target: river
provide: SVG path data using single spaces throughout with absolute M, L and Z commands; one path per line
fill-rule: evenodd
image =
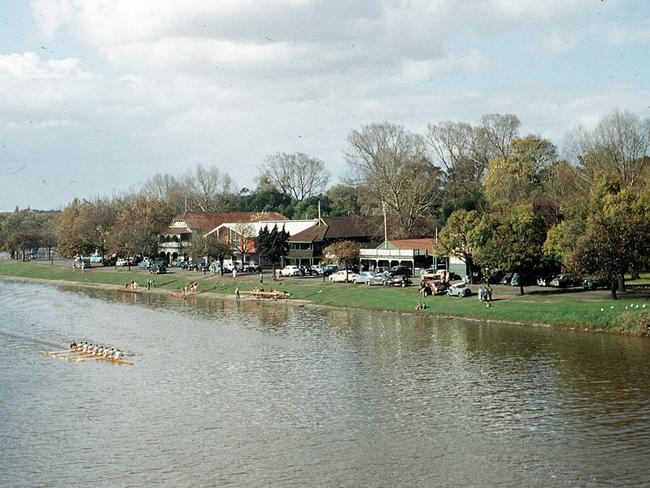
M 187 302 L 144 292 L 138 295 L 109 290 L 0 281 L 0 487 L 98 486 L 123 487 L 282 486 L 636 486 L 650 483 L 650 341 L 644 339 L 413 316 L 294 306 L 290 304 L 197 297 Z M 60 348 L 72 339 L 110 344 L 127 351 L 134 367 L 97 361 L 69 361 L 42 354 Z

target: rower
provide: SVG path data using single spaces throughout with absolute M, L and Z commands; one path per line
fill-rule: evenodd
M 76 342 L 74 340 L 70 345 L 70 349 L 72 350 L 76 350 L 77 346 Z
M 119 349 L 117 350 L 116 350 L 113 356 L 116 359 L 122 359 L 123 355 L 123 354 Z

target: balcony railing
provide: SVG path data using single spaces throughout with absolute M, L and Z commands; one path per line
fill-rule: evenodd
M 393 249 L 360 249 L 360 258 L 402 257 L 407 258 L 411 258 L 420 255 L 420 250 L 416 249 L 415 250 Z

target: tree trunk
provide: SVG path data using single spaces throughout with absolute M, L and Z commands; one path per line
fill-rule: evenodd
M 520 287 L 520 295 L 524 295 L 524 288 L 523 284 L 520 284 L 519 289 Z
M 622 274 L 618 276 L 618 290 L 622 292 L 626 291 L 625 290 L 625 282 L 624 275 Z
M 617 283 L 615 279 L 612 279 L 611 282 L 611 295 L 612 299 L 616 300 L 617 298 Z
M 470 278 L 470 282 L 472 276 L 474 265 L 473 259 L 471 256 L 467 256 L 465 263 L 466 263 L 466 273 Z

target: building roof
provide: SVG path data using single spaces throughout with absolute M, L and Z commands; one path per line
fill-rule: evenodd
M 310 220 L 285 220 L 262 220 L 249 222 L 251 234 L 258 236 L 260 230 L 266 227 L 271 231 L 275 225 L 280 230 L 284 229 L 289 235 L 294 235 L 307 229 L 315 225 L 317 221 L 312 219 Z M 235 233 L 239 233 L 243 230 L 237 225 L 241 223 L 226 222 L 208 232 L 206 236 L 216 232 L 218 234 L 225 229 L 229 229 Z
M 289 238 L 290 242 L 316 242 L 328 240 L 348 239 L 372 238 L 381 233 L 383 222 L 382 217 L 369 217 L 343 216 L 341 217 L 323 217 L 320 225 L 316 225 L 294 235 Z
M 410 250 L 415 250 L 426 251 L 430 254 L 433 254 L 433 247 L 437 240 L 433 237 L 429 238 L 407 239 L 392 239 L 387 242 L 388 246 L 385 246 L 385 243 L 380 244 L 376 249 L 383 249 L 387 247 L 391 249 Z
M 169 233 L 182 233 L 178 229 L 190 229 L 190 231 L 197 230 L 209 231 L 226 222 L 243 222 L 263 220 L 275 220 L 280 221 L 289 220 L 283 215 L 276 212 L 188 212 L 174 218 L 172 224 L 168 230 Z

